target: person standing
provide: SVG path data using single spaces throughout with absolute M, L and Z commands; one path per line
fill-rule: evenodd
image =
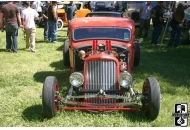
M 157 4 L 158 5 L 153 8 L 151 13 L 152 17 L 153 28 L 152 37 L 151 43 L 155 45 L 159 44 L 158 43 L 158 40 L 162 30 L 164 21 L 163 20 L 163 15 L 164 11 L 162 6 L 163 2 L 164 1 L 158 1 Z
M 57 9 L 57 1 L 52 1 L 52 5 L 49 5 L 48 10 L 48 41 L 54 43 L 56 43 L 57 37 L 57 22 L 58 18 Z
M 152 8 L 151 3 L 151 1 L 148 1 L 144 3 L 140 9 L 139 13 L 140 17 L 139 33 L 139 35 L 137 36 L 141 37 L 143 30 L 145 30 L 144 37 L 145 38 L 149 37 L 148 36 L 148 31 L 150 27 L 150 19 L 151 17 L 150 16 Z
M 119 10 L 119 2 L 118 1 L 114 1 L 114 7 L 116 8 L 114 8 L 117 13 Z
M 39 15 L 40 18 L 42 14 L 42 10 L 43 4 L 41 1 L 37 0 L 36 2 L 35 0 L 32 4 L 32 8 L 36 10 Z
M 46 5 L 42 8 L 42 13 L 44 25 L 44 40 L 47 41 L 48 39 L 48 8 L 50 4 L 50 1 L 46 1 Z
M 90 10 L 91 11 L 92 11 L 91 6 L 91 1 L 87 1 L 84 6 L 85 6 L 85 8 Z
M 172 30 L 171 32 L 171 36 L 168 44 L 168 48 L 172 47 L 173 45 L 173 43 L 174 43 L 174 46 L 174 47 L 178 47 L 180 38 L 181 37 L 182 27 L 183 26 L 181 26 L 184 21 L 185 15 L 184 11 L 184 7 L 183 4 L 179 3 L 176 10 L 173 12 L 173 14 L 172 18 L 170 22 L 170 26 Z M 174 41 L 175 41 L 175 44 L 174 42 Z
M 0 22 L 2 22 L 2 25 L 0 27 L 1 32 L 4 32 L 5 28 L 5 21 L 3 16 L 2 21 L 1 20 Z M 1 14 L 1 10 L 2 6 L 6 3 L 1 3 L 0 6 L 0 12 Z
M 35 21 L 33 20 L 37 20 L 39 15 L 38 14 L 36 11 L 37 10 L 32 9 L 30 6 L 30 2 L 24 2 L 25 9 L 22 12 L 21 19 L 22 17 L 22 22 L 24 27 L 23 30 L 25 31 L 26 37 L 26 49 L 32 51 L 30 52 L 35 52 L 35 44 L 36 32 Z
M 67 6 L 66 11 L 68 24 L 67 37 L 69 33 L 69 28 L 71 20 L 74 18 L 75 18 L 76 13 L 77 9 L 76 5 L 72 2 L 74 1 L 70 1 L 70 4 Z
M 9 1 L 8 3 L 2 6 L 0 13 L 0 27 L 4 26 L 3 25 L 3 19 L 5 20 L 6 32 L 6 50 L 11 51 L 14 53 L 17 53 L 18 47 L 18 28 L 19 26 L 22 27 L 21 21 L 19 8 L 14 4 L 12 3 L 14 2 Z

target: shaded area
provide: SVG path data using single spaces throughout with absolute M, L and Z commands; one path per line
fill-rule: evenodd
M 187 39 L 188 29 L 184 28 L 183 30 L 183 34 L 181 38 L 181 42 L 178 48 L 174 48 L 168 49 L 166 48 L 170 38 L 170 34 L 167 29 L 162 43 L 163 44 L 155 46 L 151 44 L 152 28 L 149 32 L 149 37 L 143 41 L 140 45 L 141 51 L 141 57 L 140 64 L 139 66 L 134 68 L 132 73 L 134 78 L 139 80 L 140 79 L 144 80 L 147 76 L 152 76 L 156 75 L 162 78 L 161 83 L 166 82 L 164 83 L 171 84 L 170 87 L 165 86 L 162 84 L 160 84 L 161 90 L 163 92 L 171 94 L 176 94 L 178 93 L 177 89 L 173 89 L 179 87 L 190 89 L 190 68 L 189 70 L 190 62 L 190 46 L 184 46 L 181 44 L 183 40 Z M 163 30 L 158 43 L 161 43 L 162 38 L 164 30 Z M 159 77 L 154 77 L 157 78 L 159 83 Z M 138 30 L 135 32 L 138 33 Z
M 35 106 L 31 106 L 25 109 L 22 113 L 22 117 L 24 120 L 31 121 L 36 121 L 41 122 L 46 118 L 43 118 L 42 111 L 42 105 L 33 105 Z
M 63 44 L 66 38 L 67 40 L 67 36 L 65 32 L 61 32 L 61 36 L 60 34 L 59 36 L 60 32 L 57 36 L 57 42 L 62 42 Z M 60 29 L 60 31 L 61 31 L 61 30 Z M 66 35 L 63 35 L 64 34 Z
M 65 95 L 68 91 L 70 86 L 69 79 L 70 74 L 70 70 L 65 70 L 63 71 L 44 71 L 35 73 L 33 77 L 35 81 L 43 83 L 45 80 L 47 76 L 55 76 L 57 78 L 59 86 L 61 96 L 62 94 Z
M 0 52 L 9 52 L 5 49 L 0 49 Z
M 123 117 L 126 118 L 126 119 L 131 121 L 132 122 L 139 122 L 137 123 L 142 122 L 144 123 L 145 122 L 150 123 L 151 120 L 149 119 L 148 118 L 142 111 L 123 111 L 122 114 L 123 112 Z
M 162 47 L 160 52 L 159 50 L 159 46 L 157 46 L 146 44 L 144 45 L 142 42 L 141 51 L 141 57 L 140 66 L 135 68 L 134 68 L 133 72 L 134 78 L 144 79 L 148 76 L 153 75 L 158 75 L 164 79 L 162 81 L 169 83 L 172 87 L 176 86 L 178 87 L 182 86 L 188 88 L 189 90 L 190 82 L 190 68 L 189 70 L 190 62 L 190 54 L 189 56 L 190 48 L 188 47 L 183 47 L 167 49 L 163 47 Z M 172 94 L 179 93 L 175 91 L 177 90 L 170 87 L 162 87 L 166 90 L 164 91 Z
M 57 37 L 62 37 L 67 38 L 67 37 L 66 33 L 65 35 L 59 35 L 58 33 Z M 61 32 L 64 33 L 66 32 Z
M 63 51 L 63 47 L 64 41 L 63 44 L 55 50 L 59 51 Z
M 37 40 L 36 43 L 49 43 L 49 41 L 41 40 Z
M 57 42 L 59 42 L 64 43 L 64 42 L 66 38 L 67 37 L 62 37 L 64 36 L 60 37 L 57 37 Z
M 64 70 L 65 68 L 63 64 L 63 60 L 61 60 L 59 61 L 53 62 L 49 65 L 54 68 L 55 68 L 55 71 L 60 70 Z M 68 67 L 68 69 L 69 69 L 69 68 Z

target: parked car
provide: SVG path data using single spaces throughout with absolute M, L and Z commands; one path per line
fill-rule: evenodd
M 59 19 L 58 20 L 58 30 L 60 30 L 64 27 L 62 26 L 67 26 L 68 24 L 68 22 L 66 18 L 66 14 L 65 9 L 67 5 L 68 7 L 69 1 L 64 1 L 66 2 L 59 2 L 58 5 L 58 11 L 57 9 Z M 92 12 L 88 9 L 85 9 L 83 3 L 81 2 L 74 1 L 73 3 L 76 5 L 78 10 L 76 12 L 76 18 L 78 18 L 85 17 L 87 13 Z
M 58 30 L 61 30 L 63 27 L 68 25 L 68 21 L 67 21 L 65 9 L 67 5 L 68 7 L 69 1 L 62 1 L 64 2 L 59 2 L 57 3 L 58 7 L 57 11 L 58 15 L 58 22 L 57 20 L 58 24 Z M 83 8 L 84 6 L 82 2 L 73 1 L 75 2 L 72 2 L 76 5 L 78 10 L 76 12 L 76 18 L 80 18 L 85 17 L 87 13 L 92 12 L 88 9 Z M 38 26 L 42 27 L 44 26 L 43 19 L 42 17 L 39 19 Z
M 119 12 L 115 12 L 101 11 L 100 12 L 98 11 L 96 12 L 91 12 L 86 15 L 86 17 L 123 17 L 123 14 Z
M 58 94 L 60 93 L 57 79 L 53 76 L 49 76 L 44 80 L 42 95 L 42 109 L 44 116 L 50 118 L 54 117 L 58 110 L 86 110 L 92 112 L 122 110 L 141 110 L 152 120 L 156 119 L 159 113 L 160 107 L 160 90 L 158 81 L 153 77 L 147 77 L 143 85 L 141 93 L 134 89 L 134 82 L 131 74 L 133 67 L 139 65 L 140 57 L 140 49 L 139 44 L 135 39 L 135 26 L 134 21 L 128 18 L 100 17 L 87 17 L 83 18 L 77 18 L 72 20 L 70 26 L 68 39 L 64 43 L 63 51 L 64 65 L 70 68 L 71 74 L 68 79 L 70 83 L 70 87 L 67 97 L 63 98 Z

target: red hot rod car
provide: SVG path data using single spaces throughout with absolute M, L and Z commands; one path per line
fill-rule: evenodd
M 42 99 L 43 113 L 45 117 L 53 118 L 58 110 L 85 110 L 93 112 L 97 111 L 130 110 L 135 110 L 139 111 L 141 110 L 152 120 L 156 119 L 159 113 L 160 107 L 160 89 L 158 81 L 153 77 L 147 77 L 144 82 L 142 89 L 142 93 L 137 92 L 133 87 L 134 83 L 131 74 L 133 67 L 139 65 L 140 55 L 140 50 L 138 41 L 135 40 L 135 25 L 133 20 L 126 18 L 100 17 L 88 17 L 84 18 L 77 18 L 71 21 L 69 29 L 69 38 L 64 43 L 63 51 L 64 65 L 70 67 L 71 73 L 69 80 L 71 85 L 67 96 L 63 99 L 59 94 L 58 80 L 53 76 L 48 76 L 43 84 Z

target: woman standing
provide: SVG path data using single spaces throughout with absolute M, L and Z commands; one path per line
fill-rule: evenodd
M 181 36 L 182 26 L 181 26 L 184 21 L 185 14 L 184 12 L 184 8 L 183 4 L 179 3 L 176 10 L 174 11 L 173 16 L 170 22 L 170 25 L 172 29 L 171 34 L 171 36 L 168 44 L 168 48 L 172 47 L 173 46 L 173 42 L 174 44 L 174 46 L 174 47 L 178 47 L 180 38 Z M 174 43 L 174 41 L 176 42 Z

